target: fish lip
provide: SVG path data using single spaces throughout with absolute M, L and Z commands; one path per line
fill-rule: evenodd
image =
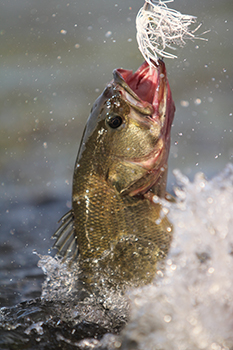
M 113 72 L 114 82 L 116 84 L 122 88 L 123 88 L 122 95 L 122 96 L 129 105 L 137 111 L 144 115 L 152 115 L 154 111 L 152 105 L 146 101 L 141 100 L 137 94 L 130 87 L 126 82 L 119 71 L 121 70 L 116 68 Z M 133 71 L 129 71 L 127 72 L 131 72 Z
M 166 110 L 166 90 L 167 82 L 166 69 L 163 60 L 159 59 L 157 64 L 154 60 L 150 66 L 146 61 L 139 67 L 135 73 L 131 70 L 126 70 L 121 68 L 113 70 L 114 83 L 121 86 L 123 90 L 122 94 L 126 101 L 135 109 L 141 113 L 148 116 L 153 120 L 158 120 L 163 115 Z

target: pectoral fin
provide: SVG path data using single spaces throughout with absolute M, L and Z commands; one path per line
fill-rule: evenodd
M 51 238 L 56 239 L 55 244 L 54 242 L 53 248 L 59 249 L 58 250 L 57 255 L 63 257 L 63 261 L 70 257 L 72 262 L 77 256 L 78 254 L 78 248 L 76 240 L 75 230 L 74 223 L 74 217 L 73 210 L 71 210 L 65 214 L 60 220 L 59 222 L 62 222 L 60 226 Z

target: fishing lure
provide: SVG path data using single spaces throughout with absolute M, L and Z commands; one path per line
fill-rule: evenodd
M 181 47 L 185 45 L 185 40 L 188 39 L 195 40 L 193 39 L 209 40 L 195 35 L 194 33 L 199 29 L 202 24 L 199 24 L 194 30 L 190 30 L 190 25 L 196 22 L 196 17 L 191 15 L 184 15 L 173 9 L 167 7 L 166 3 L 174 2 L 173 0 L 157 1 L 145 0 L 145 4 L 139 11 L 136 18 L 137 38 L 139 49 L 147 62 L 151 65 L 151 59 L 156 63 L 158 63 L 159 56 L 173 59 L 178 57 L 166 49 L 175 50 L 177 49 L 174 45 Z

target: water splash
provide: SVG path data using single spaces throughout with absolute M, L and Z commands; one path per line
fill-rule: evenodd
M 57 257 L 45 256 L 37 254 L 40 258 L 38 266 L 42 268 L 46 278 L 42 286 L 42 292 L 41 297 L 42 301 L 51 302 L 62 301 L 64 306 L 59 313 L 59 317 L 64 321 L 68 321 L 75 325 L 81 322 L 91 322 L 111 330 L 122 328 L 125 324 L 128 318 L 129 308 L 129 301 L 128 297 L 121 288 L 110 288 L 106 285 L 100 289 L 99 286 L 94 289 L 89 290 L 89 288 L 79 280 L 80 269 L 77 263 L 75 263 L 70 266 Z
M 221 174 L 210 181 L 206 180 L 203 174 L 197 174 L 193 183 L 192 183 L 178 171 L 174 171 L 178 182 L 182 187 L 175 190 L 179 201 L 170 209 L 170 218 L 176 228 L 171 250 L 164 264 L 161 268 L 161 277 L 157 277 L 153 286 L 149 286 L 133 291 L 131 295 L 132 301 L 132 310 L 131 319 L 124 332 L 122 350 L 138 349 L 228 349 L 233 347 L 233 337 L 232 333 L 233 321 L 233 300 L 232 296 L 233 284 L 232 268 L 233 264 L 233 165 L 229 164 Z

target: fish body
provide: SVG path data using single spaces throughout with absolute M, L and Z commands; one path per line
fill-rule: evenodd
M 83 280 L 89 283 L 97 283 L 100 273 L 105 276 L 111 284 L 133 283 L 138 285 L 150 282 L 156 270 L 156 262 L 167 255 L 172 237 L 172 227 L 166 216 L 161 216 L 161 206 L 153 202 L 152 197 L 156 195 L 162 198 L 166 196 L 167 163 L 170 146 L 170 131 L 175 109 L 166 73 L 164 62 L 160 60 L 158 64 L 151 67 L 145 62 L 135 73 L 127 70 L 118 69 L 113 72 L 113 80 L 95 102 L 85 128 L 81 142 L 74 170 L 73 185 L 72 210 L 62 220 L 62 225 L 55 234 L 56 241 L 54 247 L 59 248 L 59 254 L 63 256 L 70 256 L 78 261 L 80 267 Z

